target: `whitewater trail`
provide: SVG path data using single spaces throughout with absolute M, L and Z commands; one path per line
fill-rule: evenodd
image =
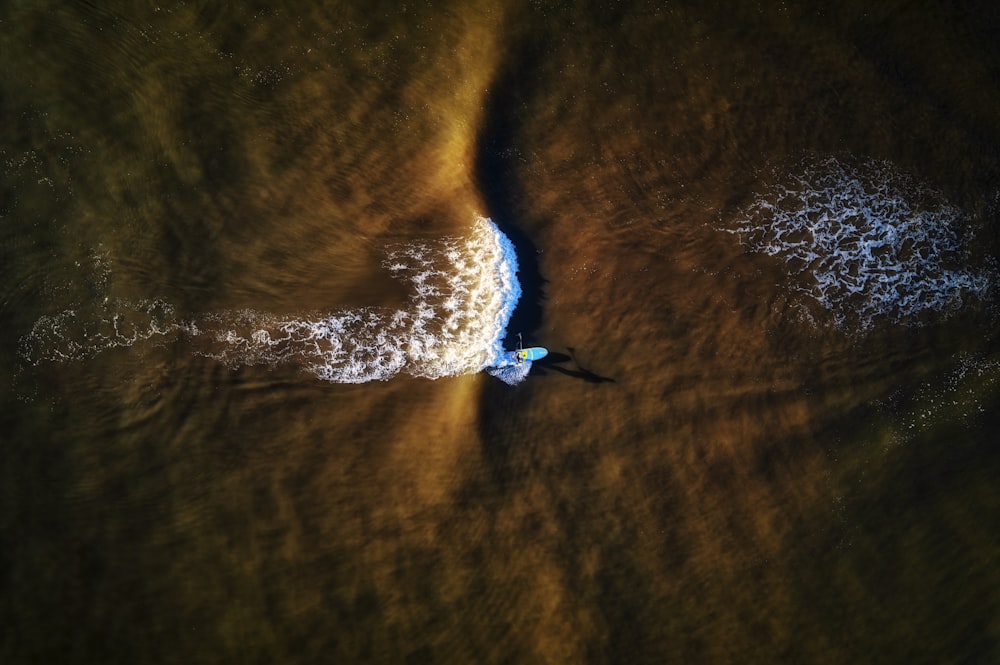
M 32 364 L 83 359 L 109 349 L 183 336 L 197 339 L 192 352 L 213 358 L 230 367 L 297 363 L 322 380 L 340 383 L 360 383 L 391 378 L 401 373 L 433 379 L 487 370 L 507 383 L 517 383 L 527 375 L 531 363 L 515 365 L 504 359 L 503 341 L 509 320 L 521 295 L 516 254 L 511 242 L 490 219 L 476 218 L 469 236 L 410 242 L 388 248 L 383 265 L 394 277 L 410 285 L 411 296 L 401 309 L 370 307 L 288 317 L 247 309 L 204 314 L 195 320 L 179 320 L 173 307 L 163 300 L 126 301 L 110 300 L 41 317 L 21 342 L 21 355 Z

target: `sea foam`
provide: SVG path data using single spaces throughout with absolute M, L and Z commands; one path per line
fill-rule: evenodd
M 986 261 L 978 268 L 970 268 L 972 231 L 966 215 L 933 191 L 918 184 L 888 163 L 870 160 L 851 165 L 830 157 L 804 160 L 793 173 L 741 210 L 737 227 L 723 229 L 736 235 L 747 250 L 780 258 L 788 268 L 799 305 L 809 319 L 828 318 L 839 328 L 865 331 L 880 322 L 914 323 L 922 313 L 935 312 L 945 316 L 972 299 L 985 299 L 998 280 L 996 266 Z
M 172 336 L 190 336 L 194 353 L 214 358 L 229 366 L 298 364 L 323 380 L 341 383 L 360 383 L 391 378 L 401 373 L 434 379 L 495 368 L 495 375 L 511 384 L 523 379 L 524 368 L 511 373 L 502 345 L 507 325 L 522 292 L 517 279 L 517 259 L 513 245 L 489 218 L 477 218 L 468 236 L 413 242 L 388 247 L 383 267 L 410 287 L 410 297 L 402 309 L 371 307 L 289 317 L 248 309 L 205 314 L 194 320 L 180 321 L 170 305 L 160 299 L 140 302 L 106 301 L 90 319 L 77 308 L 41 318 L 21 341 L 21 355 L 31 363 L 81 359 L 109 349 Z

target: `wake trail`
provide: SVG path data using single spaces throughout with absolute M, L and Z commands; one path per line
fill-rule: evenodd
M 501 345 L 510 318 L 521 295 L 516 254 L 512 243 L 489 218 L 477 217 L 469 236 L 416 241 L 388 247 L 382 266 L 396 278 L 410 285 L 411 296 L 401 308 L 368 307 L 285 317 L 250 309 L 209 313 L 181 322 L 172 306 L 163 300 L 126 301 L 118 300 L 83 306 L 39 318 L 28 335 L 21 339 L 21 355 L 31 364 L 80 360 L 110 349 L 186 336 L 193 339 L 192 351 L 234 368 L 250 365 L 298 364 L 322 380 L 339 383 L 360 383 L 389 379 L 401 373 L 432 379 L 487 370 L 507 383 L 517 383 L 527 375 L 531 363 L 510 364 Z

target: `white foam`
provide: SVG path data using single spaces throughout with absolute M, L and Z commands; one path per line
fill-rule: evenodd
M 921 382 L 915 388 L 897 389 L 888 398 L 877 403 L 881 411 L 887 415 L 892 425 L 887 433 L 886 444 L 905 444 L 937 427 L 945 426 L 955 428 L 956 422 L 968 427 L 976 425 L 982 417 L 989 413 L 989 399 L 994 395 L 1000 379 L 1000 361 L 985 354 L 962 354 L 955 356 L 955 365 L 946 373 L 932 381 Z
M 39 319 L 31 333 L 22 339 L 22 355 L 32 363 L 85 358 L 101 351 L 173 334 L 193 337 L 193 351 L 232 366 L 287 363 L 299 363 L 321 379 L 344 384 L 388 379 L 400 373 L 429 378 L 471 373 L 505 364 L 502 342 L 508 322 L 520 296 L 516 254 L 510 241 L 488 218 L 477 218 L 468 237 L 414 242 L 389 248 L 383 267 L 410 285 L 413 293 L 403 309 L 371 307 L 312 316 L 280 317 L 250 309 L 208 314 L 189 322 L 178 321 L 173 309 L 161 300 L 134 304 L 119 302 L 100 312 L 95 325 L 82 320 L 75 310 Z M 125 318 L 141 320 L 126 330 L 114 322 Z M 99 335 L 88 334 L 85 329 L 97 326 Z
M 487 368 L 487 372 L 491 375 L 510 385 L 516 385 L 524 381 L 530 372 L 532 364 L 532 361 L 526 361 L 516 362 L 504 360 L 489 368 Z
M 971 231 L 965 214 L 887 163 L 869 160 L 852 167 L 832 158 L 804 160 L 795 173 L 743 209 L 737 227 L 724 229 L 739 236 L 740 242 L 749 250 L 781 258 L 792 274 L 804 278 L 797 286 L 803 306 L 814 302 L 831 315 L 836 326 L 866 330 L 879 321 L 913 322 L 920 313 L 930 310 L 946 314 L 958 310 L 968 298 L 983 298 L 996 282 L 997 269 L 990 264 L 976 270 L 968 266 Z M 802 311 L 812 314 L 807 305 Z
M 178 322 L 174 308 L 168 303 L 159 299 L 134 301 L 112 300 L 105 298 L 98 306 L 94 316 L 83 316 L 77 308 L 65 310 L 59 314 L 42 316 L 35 323 L 30 333 L 21 338 L 19 346 L 22 357 L 35 365 L 45 361 L 67 361 L 84 359 L 110 349 L 129 347 L 141 342 L 181 332 L 197 334 L 199 330 L 191 323 Z

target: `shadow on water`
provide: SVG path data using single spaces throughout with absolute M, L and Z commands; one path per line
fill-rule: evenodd
M 522 219 L 524 212 L 516 202 L 522 199 L 516 168 L 518 151 L 516 137 L 528 107 L 526 102 L 537 85 L 537 77 L 532 75 L 535 65 L 542 57 L 542 48 L 538 45 L 528 44 L 506 61 L 487 97 L 483 125 L 478 136 L 475 170 L 475 177 L 494 223 L 507 235 L 517 250 L 522 296 L 510 320 L 504 342 L 506 348 L 514 348 L 517 332 L 522 332 L 530 345 L 541 323 L 544 280 L 540 273 L 535 245 L 514 221 Z
M 574 347 L 568 347 L 569 355 L 551 351 L 547 357 L 534 363 L 532 371 L 543 375 L 549 371 L 552 371 L 591 383 L 616 383 L 614 378 L 602 376 L 581 366 L 577 359 Z M 576 366 L 575 370 L 558 365 L 571 360 Z
M 511 465 L 510 452 L 518 439 L 517 433 L 523 425 L 519 417 L 524 404 L 532 401 L 538 390 L 546 390 L 541 384 L 532 384 L 529 377 L 528 381 L 514 386 L 509 386 L 498 380 L 488 382 L 482 396 L 483 406 L 479 420 L 479 429 L 482 439 L 482 450 L 493 481 L 497 488 L 507 488 L 517 475 Z M 567 347 L 569 355 L 552 351 L 543 359 L 532 363 L 531 374 L 543 375 L 553 372 L 594 384 L 616 383 L 616 379 L 600 375 L 580 365 L 573 347 Z M 575 367 L 564 367 L 560 365 L 571 360 Z
M 517 144 L 520 129 L 530 111 L 530 102 L 542 86 L 537 65 L 544 60 L 546 47 L 543 42 L 527 40 L 518 48 L 508 48 L 508 55 L 490 89 L 485 105 L 483 124 L 477 138 L 475 178 L 488 210 L 488 214 L 516 247 L 522 296 L 510 319 L 504 344 L 506 348 L 515 348 L 521 332 L 525 346 L 543 342 L 534 337 L 542 322 L 545 281 L 540 272 L 537 247 L 523 230 L 521 221 L 542 222 L 520 204 L 524 197 L 518 174 L 521 152 Z M 520 429 L 524 424 L 519 414 L 525 401 L 531 401 L 536 387 L 530 380 L 513 388 L 497 380 L 488 382 L 482 396 L 482 407 L 479 421 L 484 457 L 496 488 L 504 491 L 521 476 L 511 457 L 511 449 L 519 440 Z M 555 352 L 533 365 L 532 372 L 541 374 L 551 371 L 593 383 L 602 383 L 614 381 L 579 366 L 572 348 L 569 356 Z M 577 367 L 569 368 L 558 365 L 572 360 Z

